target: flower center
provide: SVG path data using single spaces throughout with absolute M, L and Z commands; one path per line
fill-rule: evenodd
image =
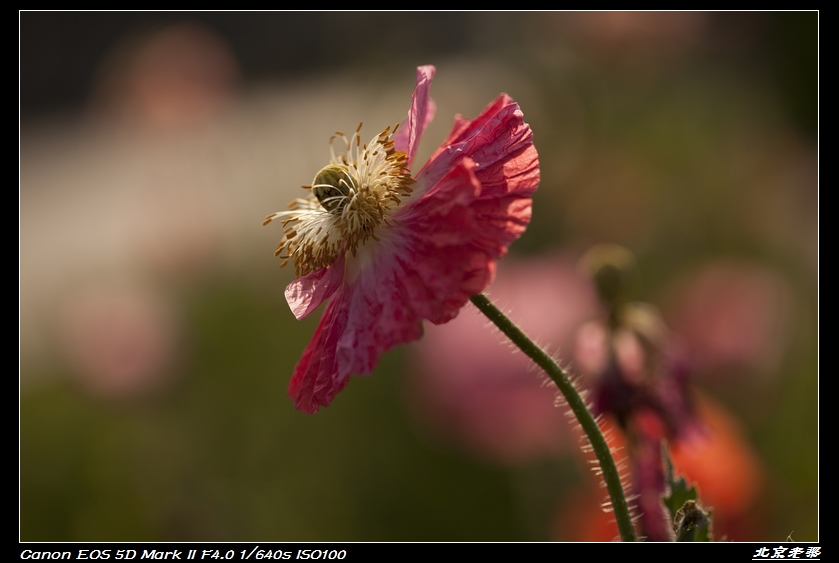
M 324 208 L 328 211 L 336 211 L 340 213 L 355 192 L 359 191 L 354 179 L 346 166 L 330 164 L 322 169 L 316 176 L 311 189 L 313 193 Z
M 284 237 L 274 254 L 284 259 L 282 266 L 293 260 L 298 277 L 330 265 L 342 253 L 349 252 L 353 254 L 371 238 L 378 241 L 375 231 L 383 226 L 391 226 L 387 219 L 411 193 L 411 186 L 414 182 L 407 167 L 407 157 L 405 153 L 394 148 L 393 135 L 398 127 L 387 128 L 366 144 L 361 144 L 359 133 L 360 126 L 350 138 L 339 132 L 330 139 L 331 162 L 317 173 L 311 186 L 302 186 L 311 191 L 307 197 L 296 199 L 289 204 L 290 211 L 278 212 L 268 216 L 263 224 L 282 217 Z M 333 144 L 336 139 L 343 140 L 345 151 L 335 155 Z

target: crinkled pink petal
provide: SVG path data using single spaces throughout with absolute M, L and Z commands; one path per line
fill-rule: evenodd
M 452 319 L 471 296 L 481 292 L 491 283 L 495 269 L 494 259 L 498 256 L 479 242 L 484 233 L 475 205 L 480 194 L 481 186 L 474 174 L 475 166 L 471 159 L 465 158 L 442 178 L 419 200 L 397 216 L 411 240 L 403 257 L 405 274 L 403 281 L 410 291 L 411 301 L 422 316 L 438 324 Z
M 494 197 L 513 193 L 525 197 L 531 196 L 539 182 L 538 156 L 532 144 L 532 130 L 522 119 L 523 115 L 518 105 L 507 94 L 503 94 L 486 107 L 478 117 L 471 121 L 458 117 L 448 138 L 432 156 L 416 177 L 419 190 L 432 185 L 461 159 L 468 156 L 476 163 L 476 174 L 482 185 L 482 198 Z
M 351 291 L 349 317 L 346 331 L 339 341 L 337 349 L 338 371 L 341 378 L 348 377 L 352 374 L 365 375 L 373 371 L 381 354 L 398 344 L 409 342 L 420 338 L 422 334 L 422 319 L 411 305 L 410 296 L 403 284 L 404 274 L 399 261 L 394 259 L 396 255 L 389 255 L 378 261 L 374 271 L 365 272 L 356 281 Z
M 351 375 L 370 374 L 382 353 L 396 345 L 420 338 L 423 318 L 438 324 L 452 319 L 471 296 L 482 292 L 493 280 L 496 260 L 505 254 L 510 243 L 523 233 L 531 217 L 531 196 L 539 182 L 539 163 L 529 126 L 523 122 L 521 109 L 503 93 L 473 121 L 458 117 L 448 139 L 418 175 L 414 197 L 393 215 L 393 225 L 377 232 L 379 239 L 358 251 L 365 256 L 350 268 L 343 256 L 325 270 L 316 271 L 290 285 L 285 295 L 298 319 L 312 311 L 321 302 L 333 295 L 313 338 L 296 367 L 288 390 L 299 410 L 310 413 L 330 404 L 336 393 L 346 385 Z M 396 148 L 405 151 L 412 160 L 421 134 L 434 112 L 427 93 L 435 68 L 419 67 L 418 83 L 407 123 L 395 139 Z
M 344 388 L 352 374 L 363 375 L 373 372 L 380 355 L 397 344 L 417 340 L 422 334 L 422 319 L 412 308 L 409 295 L 402 284 L 403 273 L 399 261 L 395 260 L 395 254 L 377 256 L 375 267 L 363 272 L 356 280 L 343 286 L 329 303 L 314 335 L 295 368 L 288 390 L 297 409 L 309 413 L 317 412 L 319 406 L 328 406 L 337 392 Z
M 293 313 L 298 320 L 308 315 L 337 290 L 343 280 L 344 266 L 344 258 L 340 256 L 329 268 L 322 268 L 292 282 L 288 285 L 285 291 L 285 297 Z
M 307 346 L 294 370 L 288 389 L 288 394 L 293 398 L 295 409 L 312 414 L 317 412 L 320 406 L 328 406 L 335 394 L 347 384 L 348 378 L 340 380 L 337 373 L 337 360 L 335 352 L 338 340 L 342 337 L 346 329 L 349 311 L 345 296 L 339 292 L 333 300 L 329 302 L 322 318 L 310 342 Z
M 436 70 L 434 66 L 428 65 L 417 68 L 417 84 L 412 99 L 412 104 L 409 110 L 407 119 L 402 122 L 394 138 L 394 147 L 398 150 L 405 152 L 408 158 L 408 168 L 412 165 L 422 134 L 427 126 L 432 120 L 436 110 L 436 106 L 429 96 L 429 89 Z

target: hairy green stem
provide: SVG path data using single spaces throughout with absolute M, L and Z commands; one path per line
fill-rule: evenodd
M 555 383 L 579 422 L 589 441 L 598 460 L 609 495 L 622 541 L 637 541 L 627 502 L 616 465 L 605 438 L 592 414 L 565 371 L 541 348 L 530 339 L 484 295 L 480 294 L 470 298 L 473 304 L 487 317 L 520 349 L 547 373 Z

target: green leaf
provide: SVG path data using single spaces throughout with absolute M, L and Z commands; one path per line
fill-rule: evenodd
M 698 496 L 696 487 L 688 484 L 684 478 L 680 476 L 676 480 L 673 465 L 669 455 L 666 442 L 662 442 L 662 457 L 665 470 L 666 486 L 666 492 L 662 497 L 662 501 L 669 511 L 671 520 L 674 521 L 680 508 L 688 501 L 696 501 Z
M 698 501 L 698 491 L 694 485 L 689 483 L 682 477 L 675 477 L 673 465 L 668 452 L 666 442 L 662 442 L 662 456 L 666 481 L 666 493 L 662 495 L 662 501 L 670 513 L 673 528 L 677 542 L 709 542 L 712 538 L 712 514 L 710 510 L 705 510 Z

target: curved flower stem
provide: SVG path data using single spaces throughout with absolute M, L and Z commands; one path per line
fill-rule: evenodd
M 565 371 L 543 350 L 529 338 L 483 294 L 470 297 L 473 304 L 486 316 L 520 349 L 526 354 L 550 376 L 560 390 L 584 431 L 599 462 L 611 501 L 622 541 L 636 541 L 635 533 L 618 471 L 606 440 L 592 414 Z

